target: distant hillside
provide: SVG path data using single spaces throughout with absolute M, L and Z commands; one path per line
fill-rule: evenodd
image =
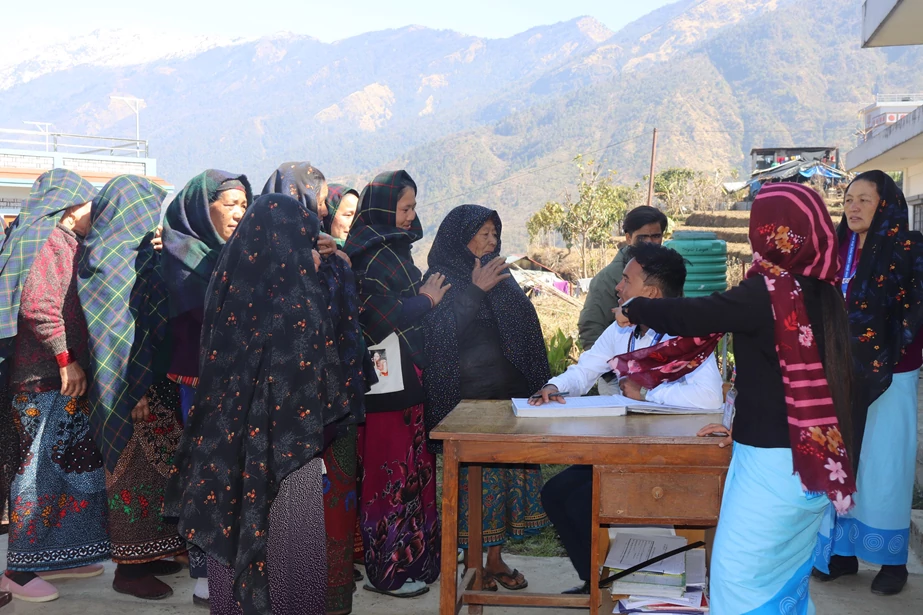
M 129 94 L 146 99 L 140 125 L 164 176 L 179 185 L 206 166 L 249 173 L 259 186 L 281 160 L 309 159 L 330 175 L 361 185 L 380 169 L 406 166 L 421 187 L 420 212 L 430 237 L 448 208 L 467 201 L 499 208 L 505 220 L 506 249 L 525 249 L 525 219 L 547 200 L 558 198 L 575 177 L 570 160 L 579 152 L 593 152 L 630 185 L 648 173 L 651 128 L 659 128 L 658 166 L 749 171 L 748 154 L 753 146 L 808 144 L 853 146 L 857 111 L 877 92 L 923 90 L 923 52 L 918 48 L 860 49 L 860 6 L 832 0 L 682 0 L 658 10 L 614 33 L 590 17 L 536 28 L 507 39 L 485 39 L 413 26 L 363 35 L 330 44 L 302 36 L 279 34 L 254 40 L 174 40 L 166 36 L 161 46 L 139 51 L 125 33 L 98 32 L 30 58 L 25 52 L 0 65 L 0 115 L 4 127 L 17 127 L 22 120 L 51 121 L 61 131 L 131 135 L 135 119 L 123 104 L 109 102 L 110 94 Z

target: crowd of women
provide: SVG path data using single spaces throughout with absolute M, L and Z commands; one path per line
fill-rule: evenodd
M 0 484 L 9 512 L 9 551 L 0 590 L 37 603 L 59 598 L 52 580 L 98 576 L 106 559 L 116 562 L 113 590 L 152 601 L 173 594 L 165 579 L 187 566 L 196 583 L 193 600 L 217 615 L 350 613 L 355 586 L 396 597 L 419 596 L 437 579 L 441 562 L 440 531 L 458 531 L 463 546 L 469 534 L 464 510 L 457 528 L 440 528 L 436 498 L 436 445 L 427 434 L 462 399 L 509 399 L 541 390 L 551 378 L 536 312 L 500 258 L 502 225 L 497 212 L 477 205 L 457 206 L 442 221 L 430 251 L 426 276 L 413 264 L 412 245 L 423 237 L 415 183 L 405 171 L 382 173 L 360 191 L 332 184 L 309 162 L 280 165 L 256 199 L 246 176 L 209 169 L 189 181 L 161 215 L 165 191 L 144 177 L 116 176 L 99 191 L 72 171 L 57 168 L 40 176 L 0 249 Z M 716 613 L 746 613 L 770 603 L 806 605 L 809 574 L 828 581 L 857 571 L 857 557 L 882 566 L 872 591 L 896 594 L 906 582 L 916 429 L 916 387 L 923 351 L 918 333 L 923 317 L 923 237 L 908 230 L 906 202 L 890 176 L 874 171 L 857 176 L 846 192 L 846 215 L 836 231 L 822 200 L 808 188 L 787 184 L 763 188 L 754 205 L 750 232 L 755 264 L 747 281 L 725 294 L 701 299 L 639 299 L 617 312 L 618 326 L 646 325 L 661 333 L 689 337 L 666 348 L 689 346 L 720 332 L 735 331 L 740 391 L 733 433 L 735 447 L 713 558 L 712 606 Z M 541 475 L 537 467 L 502 465 L 483 469 L 485 589 L 523 589 L 529 582 L 502 559 L 504 542 L 536 532 L 550 523 L 540 504 Z
M 211 169 L 195 177 L 171 200 L 161 221 L 165 190 L 146 178 L 127 175 L 114 178 L 99 191 L 73 171 L 58 168 L 40 176 L 0 249 L 0 471 L 10 519 L 7 568 L 0 589 L 28 602 L 57 600 L 55 580 L 98 576 L 109 558 L 117 564 L 112 585 L 117 592 L 155 601 L 174 593 L 166 579 L 186 566 L 196 582 L 193 601 L 215 613 L 349 614 L 356 587 L 401 598 L 426 593 L 440 572 L 440 529 L 436 499 L 436 447 L 426 436 L 460 399 L 522 396 L 549 379 L 538 316 L 499 258 L 501 223 L 497 212 L 475 205 L 459 206 L 444 219 L 430 253 L 426 280 L 411 258 L 412 245 L 424 235 L 416 210 L 417 186 L 405 170 L 380 174 L 361 191 L 327 182 L 322 172 L 305 161 L 280 165 L 255 198 L 248 177 Z M 490 587 L 525 588 L 528 581 L 503 561 L 501 546 L 549 524 L 540 504 L 541 476 L 537 467 L 501 466 L 484 472 L 484 526 Z M 468 536 L 465 518 L 452 531 Z

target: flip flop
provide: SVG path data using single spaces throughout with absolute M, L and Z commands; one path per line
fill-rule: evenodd
M 501 574 L 493 573 L 490 576 L 495 579 L 500 585 L 509 590 L 521 590 L 528 587 L 528 582 L 518 570 L 513 570 L 511 574 L 499 573 Z M 509 583 L 506 579 L 510 579 Z
M 497 579 L 493 575 L 485 573 L 483 581 L 483 586 L 481 591 L 498 592 Z

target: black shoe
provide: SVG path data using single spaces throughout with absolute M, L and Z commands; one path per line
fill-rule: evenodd
M 830 560 L 829 567 L 829 573 L 825 573 L 815 568 L 812 572 L 813 577 L 823 582 L 831 581 L 843 576 L 858 574 L 858 559 L 854 556 L 845 556 L 833 555 Z
M 586 594 L 590 594 L 590 583 L 587 581 L 580 585 L 574 587 L 570 589 L 563 591 L 562 594 L 575 595 Z
M 897 566 L 893 565 L 882 566 L 880 571 L 876 576 L 872 583 L 871 588 L 872 593 L 885 596 L 898 594 L 902 591 L 908 579 L 908 572 L 905 565 Z

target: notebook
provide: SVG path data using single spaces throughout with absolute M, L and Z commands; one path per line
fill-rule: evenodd
M 512 408 L 515 416 L 519 418 L 590 417 L 614 417 L 627 415 L 627 403 L 633 401 L 619 395 L 612 396 L 597 396 L 565 397 L 566 404 L 561 404 L 554 400 L 541 406 L 530 406 L 527 398 L 512 398 Z

